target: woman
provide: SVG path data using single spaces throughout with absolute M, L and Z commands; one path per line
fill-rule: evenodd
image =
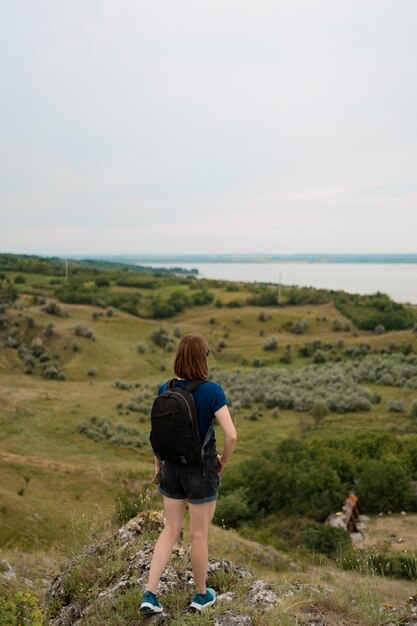
M 224 447 L 222 455 L 217 455 L 214 428 L 204 452 L 204 461 L 202 465 L 186 466 L 159 460 L 155 456 L 155 472 L 160 474 L 160 484 L 159 489 L 163 496 L 165 519 L 165 527 L 156 543 L 150 569 L 148 582 L 142 598 L 140 611 L 144 613 L 160 613 L 163 609 L 156 596 L 158 583 L 163 571 L 170 560 L 173 547 L 181 533 L 184 514 L 187 502 L 190 518 L 191 552 L 191 563 L 194 576 L 195 592 L 190 606 L 197 610 L 213 605 L 216 599 L 216 591 L 206 587 L 208 560 L 208 529 L 215 511 L 220 481 L 220 475 L 228 464 L 236 443 L 237 434 L 228 409 L 225 395 L 221 386 L 208 380 L 208 370 L 207 359 L 209 352 L 207 341 L 202 336 L 190 334 L 183 337 L 179 344 L 174 363 L 174 372 L 178 378 L 175 382 L 175 386 L 182 387 L 194 380 L 206 381 L 193 391 L 197 412 L 200 439 L 202 443 L 208 432 L 214 416 L 221 427 L 224 435 Z M 159 395 L 165 391 L 168 383 L 164 383 L 159 390 Z

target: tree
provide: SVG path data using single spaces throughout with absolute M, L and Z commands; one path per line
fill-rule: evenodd
M 391 454 L 383 460 L 367 459 L 362 463 L 362 470 L 356 488 L 357 494 L 366 511 L 374 512 L 385 511 L 389 510 L 396 511 L 406 509 L 410 503 L 412 495 L 412 483 L 409 475 L 400 458 Z

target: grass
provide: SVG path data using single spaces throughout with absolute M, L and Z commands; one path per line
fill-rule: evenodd
M 10 314 L 18 321 L 30 314 L 34 320 L 33 336 L 37 335 L 49 320 L 55 323 L 55 335 L 44 343 L 50 352 L 59 354 L 60 369 L 66 376 L 66 381 L 46 381 L 37 374 L 30 376 L 24 375 L 24 367 L 15 350 L 5 348 L 0 351 L 0 368 L 2 379 L 0 394 L 0 426 L 3 436 L 0 460 L 1 492 L 4 512 L 0 514 L 0 542 L 4 545 L 21 544 L 27 547 L 32 540 L 34 528 L 27 518 L 36 511 L 41 518 L 36 527 L 36 546 L 53 545 L 67 530 L 61 514 L 63 506 L 79 516 L 90 512 L 92 502 L 99 502 L 104 515 L 112 510 L 117 493 L 117 477 L 135 471 L 144 484 L 152 472 L 151 450 L 147 448 L 138 450 L 94 442 L 76 432 L 78 423 L 95 415 L 107 417 L 116 424 L 119 419 L 124 425 L 137 428 L 147 437 L 150 424 L 139 422 L 137 413 L 119 415 L 116 407 L 119 402 L 126 404 L 136 393 L 136 389 L 126 391 L 115 388 L 117 378 L 140 385 L 139 390 L 147 388 L 152 396 L 159 382 L 170 374 L 173 357 L 154 345 L 150 339 L 152 332 L 163 325 L 172 336 L 175 329 L 206 334 L 212 347 L 226 334 L 226 347 L 219 352 L 214 349 L 210 365 L 214 370 L 241 368 L 250 369 L 240 364 L 244 357 L 249 363 L 256 357 L 271 365 L 277 364 L 285 345 L 291 344 L 295 355 L 299 345 L 318 337 L 324 342 L 335 341 L 342 335 L 331 330 L 332 319 L 344 319 L 331 304 L 276 308 L 243 307 L 239 309 L 217 308 L 213 305 L 195 308 L 169 320 L 144 320 L 119 311 L 112 317 L 101 316 L 93 322 L 92 313 L 101 309 L 86 305 L 63 305 L 70 315 L 65 319 L 46 314 L 23 296 L 24 310 L 13 309 Z M 262 449 L 266 431 L 270 441 L 289 436 L 298 436 L 305 425 L 309 434 L 324 436 L 364 428 L 364 420 L 368 429 L 406 429 L 410 424 L 406 414 L 388 414 L 385 402 L 392 397 L 403 400 L 408 408 L 413 397 L 400 389 L 367 385 L 381 393 L 382 402 L 368 414 L 329 414 L 316 428 L 310 415 L 281 410 L 278 418 L 272 417 L 272 412 L 264 409 L 258 422 L 245 419 L 251 411 L 242 410 L 236 416 L 239 433 L 239 445 L 232 463 Z M 381 345 L 382 337 L 354 329 L 352 333 L 344 334 L 345 346 L 366 340 L 372 345 Z M 307 334 L 297 335 L 279 330 L 287 320 L 308 319 L 310 326 Z M 78 336 L 80 352 L 71 352 L 74 327 L 80 323 L 94 330 L 96 341 Z M 262 348 L 266 336 L 277 336 L 280 347 L 277 352 L 266 353 Z M 411 332 L 388 333 L 399 342 L 406 339 L 417 348 L 417 341 Z M 136 350 L 137 341 L 146 341 L 149 352 L 140 355 Z M 310 361 L 296 356 L 291 368 Z M 91 367 L 98 371 L 94 380 L 86 374 Z M 266 311 L 266 322 L 258 320 L 260 310 Z M 265 330 L 265 337 L 259 337 L 259 329 Z M 31 477 L 26 487 L 23 476 Z M 16 495 L 23 486 L 25 495 Z M 225 294 L 217 289 L 216 298 Z M 237 315 L 242 321 L 238 324 L 234 321 Z M 10 527 L 20 529 L 12 533 Z
M 44 380 L 37 369 L 32 376 L 25 375 L 23 363 L 14 349 L 0 347 L 0 434 L 0 545 L 5 558 L 27 574 L 41 594 L 42 583 L 36 569 L 50 575 L 69 556 L 113 527 L 116 519 L 116 504 L 121 491 L 132 485 L 133 493 L 144 493 L 154 472 L 150 447 L 138 449 L 95 442 L 77 432 L 78 423 L 95 415 L 136 428 L 148 437 L 149 421 L 141 422 L 138 414 L 115 408 L 120 403 L 125 405 L 142 390 L 147 389 L 152 397 L 158 384 L 171 374 L 173 355 L 154 345 L 150 338 L 154 330 L 165 327 L 172 338 L 175 329 L 204 334 L 208 339 L 212 353 L 210 364 L 213 380 L 219 371 L 237 369 L 249 371 L 255 358 L 261 359 L 266 366 L 282 366 L 280 359 L 287 344 L 292 346 L 293 360 L 287 367 L 295 369 L 312 361 L 298 356 L 298 347 L 315 339 L 334 344 L 343 337 L 345 347 L 367 342 L 374 348 L 381 348 L 391 342 L 408 342 L 417 352 L 417 336 L 410 331 L 398 331 L 378 335 L 352 327 L 350 332 L 332 332 L 332 320 L 347 321 L 332 304 L 268 307 L 217 308 L 214 304 L 190 309 L 168 320 L 141 319 L 115 309 L 113 317 L 108 317 L 103 309 L 87 305 L 61 304 L 70 317 L 53 317 L 33 304 L 32 293 L 45 294 L 50 297 L 56 287 L 49 282 L 52 277 L 25 274 L 26 283 L 19 285 L 21 309 L 12 309 L 7 313 L 20 325 L 27 343 L 38 337 L 46 324 L 52 321 L 55 325 L 54 335 L 43 343 L 48 353 L 59 355 L 60 370 L 67 376 L 65 381 Z M 255 574 L 272 581 L 309 581 L 312 586 L 335 586 L 337 593 L 285 598 L 279 608 L 270 614 L 271 623 L 296 624 L 295 617 L 321 610 L 324 615 L 337 615 L 349 625 L 349 610 L 362 619 L 361 624 L 375 626 L 381 617 L 380 604 L 386 602 L 401 605 L 413 591 L 413 583 L 341 571 L 327 564 L 296 562 L 294 571 L 289 564 L 293 558 L 241 537 L 235 532 L 212 527 L 209 546 L 213 555 L 229 558 L 237 565 L 249 565 Z M 328 414 L 317 427 L 309 414 L 282 409 L 275 418 L 271 410 L 261 409 L 262 414 L 256 422 L 246 419 L 253 409 L 239 411 L 235 416 L 240 441 L 231 464 L 261 452 L 266 438 L 271 442 L 287 437 L 331 436 L 364 429 L 403 432 L 413 428 L 407 413 L 415 394 L 396 388 L 366 384 L 381 395 L 381 403 L 365 413 Z M 408 536 L 406 543 L 391 546 L 392 550 L 413 549 L 417 532 L 416 517 L 375 518 L 365 544 L 382 546 L 388 530 Z M 124 624 L 137 613 L 137 595 L 130 591 L 114 605 L 101 603 L 97 607 L 97 619 L 88 624 Z M 174 608 L 173 624 L 209 624 L 212 615 L 183 617 L 182 607 L 186 601 L 185 597 L 168 599 Z M 229 292 L 223 287 L 209 287 L 217 301 L 245 300 L 250 291 Z M 78 336 L 79 352 L 73 352 L 74 328 L 78 323 L 94 330 L 96 341 Z M 284 323 L 306 319 L 310 325 L 306 334 L 296 335 L 282 329 Z M 405 414 L 388 413 L 386 402 L 393 398 L 402 400 L 407 408 Z M 268 337 L 277 337 L 278 350 L 267 352 L 262 347 Z M 110 577 L 116 574 L 121 563 L 105 564 L 103 575 Z M 215 582 L 219 589 L 231 588 L 232 581 L 220 576 Z M 115 387 L 117 379 L 139 386 L 126 391 Z M 23 331 L 25 315 L 33 316 L 34 328 Z M 139 340 L 147 343 L 148 351 L 140 355 L 135 349 Z M 266 624 L 265 616 L 251 613 L 255 624 Z M 168 284 L 160 290 L 165 296 L 172 292 L 174 286 Z M 162 499 L 154 492 L 153 505 L 159 507 Z M 134 290 L 149 298 L 150 289 Z M 227 346 L 219 351 L 215 348 L 222 339 Z M 90 368 L 98 370 L 95 378 L 87 375 Z M 117 291 L 133 291 L 129 288 L 110 286 Z M 266 313 L 266 321 L 259 321 L 260 310 Z M 244 607 L 243 592 L 236 606 Z M 104 314 L 94 321 L 93 312 Z M 120 621 L 119 614 L 126 616 L 126 621 Z M 352 592 L 356 603 L 352 610 Z

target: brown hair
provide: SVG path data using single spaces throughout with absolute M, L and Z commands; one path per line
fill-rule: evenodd
M 189 380 L 195 380 L 200 379 L 205 381 L 208 377 L 208 372 L 207 357 L 209 353 L 208 343 L 205 338 L 200 335 L 188 334 L 183 337 L 179 343 L 174 363 L 174 371 L 177 377 Z

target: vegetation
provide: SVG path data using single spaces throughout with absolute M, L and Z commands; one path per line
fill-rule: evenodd
M 93 539 L 93 529 L 114 514 L 122 484 L 134 485 L 128 515 L 137 511 L 137 497 L 145 491 L 152 474 L 152 456 L 148 442 L 150 405 L 160 383 L 171 374 L 174 351 L 180 337 L 187 332 L 204 333 L 210 344 L 210 376 L 223 384 L 239 433 L 239 445 L 223 478 L 213 535 L 219 555 L 230 549 L 233 559 L 251 560 L 256 540 L 273 547 L 296 564 L 286 575 L 294 580 L 317 573 L 317 558 L 326 559 L 326 576 L 338 577 L 342 566 L 347 576 L 385 573 L 415 580 L 411 556 L 385 545 L 376 545 L 372 559 L 368 547 L 352 549 L 347 536 L 322 524 L 329 511 L 339 510 L 350 488 L 356 492 L 375 525 L 381 512 L 406 512 L 411 520 L 417 511 L 415 484 L 417 480 L 417 339 L 415 310 L 392 303 L 386 296 L 357 296 L 336 292 L 281 286 L 279 295 L 275 285 L 231 283 L 130 267 L 70 262 L 68 281 L 62 260 L 0 255 L 0 428 L 2 443 L 0 458 L 0 542 L 3 552 L 20 553 L 27 559 L 38 549 L 45 561 L 53 549 L 66 556 Z M 368 602 L 357 623 L 380 626 Z M 2 601 L 13 602 L 15 590 L 9 585 Z M 338 612 L 343 604 L 337 591 L 333 597 Z M 274 566 L 257 564 L 274 576 Z M 160 495 L 153 495 L 155 508 L 161 506 Z M 373 561 L 366 574 L 362 568 Z

